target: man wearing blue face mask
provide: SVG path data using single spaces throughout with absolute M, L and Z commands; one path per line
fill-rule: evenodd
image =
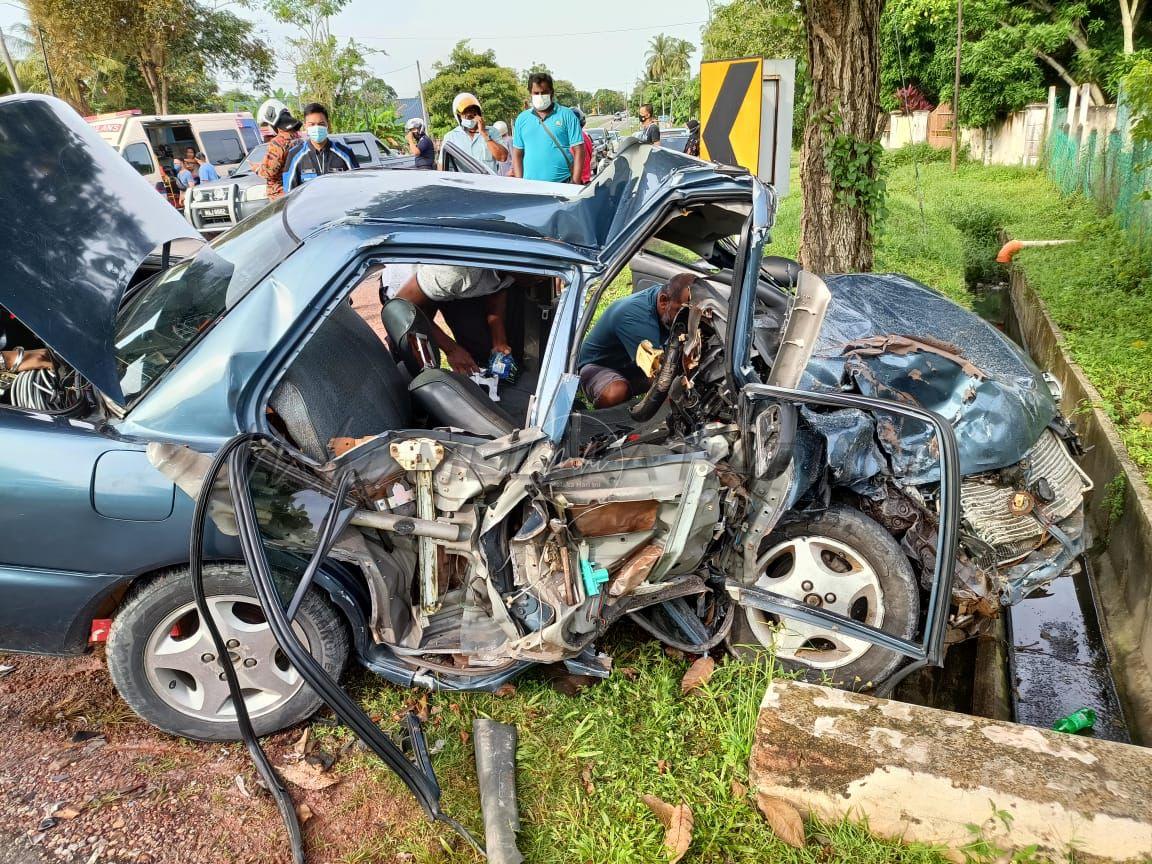
M 591 156 L 586 152 L 579 120 L 570 108 L 555 104 L 553 79 L 548 73 L 534 73 L 529 77 L 530 107 L 521 113 L 516 119 L 513 131 L 513 176 L 545 181 L 579 183 L 582 175 L 584 162 Z
M 484 119 L 481 105 L 476 97 L 472 93 L 462 92 L 454 98 L 452 108 L 458 124 L 444 136 L 443 144 L 452 144 L 486 166 L 494 173 L 498 173 L 499 163 L 508 159 L 508 152 L 499 133 L 489 131 Z M 443 170 L 444 147 L 442 147 L 438 166 Z
M 358 160 L 349 148 L 329 138 L 328 134 L 329 120 L 326 108 L 318 103 L 311 103 L 304 107 L 304 128 L 307 138 L 296 143 L 289 152 L 284 177 L 284 189 L 286 193 L 308 181 L 325 174 L 342 172 L 359 168 Z

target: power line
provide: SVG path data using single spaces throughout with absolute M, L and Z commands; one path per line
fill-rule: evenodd
M 706 20 L 647 25 L 643 26 L 571 33 L 511 34 L 487 35 L 468 35 L 468 41 L 512 40 L 524 39 L 565 38 L 667 29 L 671 28 L 707 24 Z M 442 35 L 369 35 L 360 34 L 353 36 L 342 36 L 338 38 L 351 38 L 363 40 L 398 41 L 437 41 L 449 38 Z

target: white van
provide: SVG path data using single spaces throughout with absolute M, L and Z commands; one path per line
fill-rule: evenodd
M 115 148 L 142 175 L 154 184 L 163 181 L 161 172 L 170 173 L 173 156 L 183 157 L 185 148 L 192 147 L 197 152 L 203 152 L 223 178 L 242 161 L 247 153 L 262 142 L 255 120 L 249 112 L 182 114 L 158 116 L 142 114 L 139 109 L 126 111 L 96 115 L 85 118 L 100 136 Z

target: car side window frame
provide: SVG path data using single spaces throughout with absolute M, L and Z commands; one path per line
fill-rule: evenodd
M 308 458 L 269 424 L 267 411 L 275 389 L 306 346 L 341 303 L 349 302 L 352 292 L 372 267 L 378 264 L 441 264 L 470 267 L 478 267 L 537 276 L 558 277 L 566 284 L 559 298 L 586 284 L 586 274 L 572 261 L 567 267 L 557 266 L 563 259 L 556 259 L 552 264 L 538 265 L 522 259 L 462 257 L 448 254 L 441 248 L 422 253 L 414 249 L 389 249 L 386 254 L 365 244 L 365 251 L 349 261 L 331 280 L 312 307 L 315 311 L 306 321 L 301 317 L 275 353 L 269 355 L 254 379 L 253 396 L 249 403 L 253 407 L 249 416 L 239 418 L 245 426 L 274 437 L 283 444 L 298 458 Z M 540 392 L 557 331 L 553 330 L 540 362 L 541 368 L 533 403 Z M 528 416 L 536 412 L 534 406 Z

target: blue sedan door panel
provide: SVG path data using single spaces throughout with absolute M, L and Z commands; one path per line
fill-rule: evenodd
M 0 408 L 0 473 L 4 506 L 0 506 L 0 600 L 4 605 L 5 626 L 0 631 L 0 649 L 69 654 L 83 649 L 87 637 L 85 614 L 93 613 L 135 575 L 187 560 L 189 502 L 148 463 L 143 443 L 118 440 L 82 421 Z

